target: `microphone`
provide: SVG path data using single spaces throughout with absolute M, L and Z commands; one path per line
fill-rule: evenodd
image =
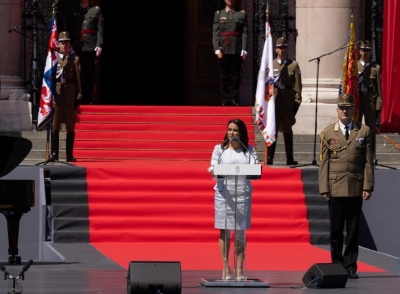
M 33 262 L 33 261 L 31 258 L 25 265 L 21 271 L 16 278 L 17 279 L 21 278 L 21 277 L 23 278 L 24 273 L 27 271 Z
M 8 30 L 8 33 L 10 33 L 16 29 L 17 28 L 22 27 L 20 26 L 16 26 Z
M 6 275 L 10 278 L 12 279 L 12 277 L 3 264 L 0 265 L 0 270 L 4 272 L 5 274 Z
M 258 163 L 257 162 L 257 158 L 254 155 L 254 154 L 250 152 L 248 148 L 243 144 L 239 138 L 240 137 L 234 136 L 232 136 L 231 139 L 231 141 L 238 141 L 247 151 L 247 153 L 248 151 L 250 155 L 251 154 L 254 160 L 254 164 Z
M 228 150 L 228 145 L 227 147 L 223 149 L 223 150 L 219 156 L 217 162 L 219 164 L 220 164 L 220 160 L 222 155 L 225 151 L 227 148 Z M 224 140 L 223 144 L 221 146 L 226 143 L 230 141 L 231 140 L 227 139 L 225 140 Z

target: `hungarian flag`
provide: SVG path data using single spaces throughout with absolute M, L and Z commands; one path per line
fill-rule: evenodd
M 353 95 L 355 102 L 355 110 L 353 115 L 353 119 L 357 120 L 359 113 L 358 114 L 359 96 L 358 71 L 357 52 L 355 42 L 355 31 L 354 24 L 353 15 L 351 15 L 350 29 L 348 41 L 346 49 L 343 66 L 341 79 L 341 83 L 339 89 L 339 94 L 345 93 Z
M 268 20 L 268 14 L 265 26 L 266 30 L 265 40 L 260 67 L 258 75 L 255 104 L 255 123 L 261 131 L 267 145 L 268 146 L 272 145 L 276 140 L 275 110 L 274 84 L 273 67 L 273 50 L 271 30 Z
M 55 84 L 53 78 L 55 75 L 57 68 L 58 46 L 57 38 L 58 36 L 57 27 L 55 19 L 52 19 L 51 24 L 51 33 L 49 43 L 47 56 L 44 71 L 41 91 L 38 116 L 37 129 L 39 131 L 43 129 L 50 120 L 54 114 Z

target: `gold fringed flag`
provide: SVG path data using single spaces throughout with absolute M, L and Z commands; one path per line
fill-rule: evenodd
M 348 43 L 346 47 L 346 51 L 342 70 L 341 83 L 339 89 L 339 94 L 345 93 L 353 95 L 355 102 L 355 110 L 353 115 L 353 119 L 357 120 L 359 113 L 358 109 L 359 103 L 359 93 L 358 74 L 357 53 L 355 41 L 355 32 L 353 15 L 351 15 L 350 29 Z
M 268 20 L 268 10 L 267 12 L 266 31 L 265 40 L 257 83 L 255 105 L 255 123 L 261 131 L 267 145 L 268 146 L 272 145 L 276 140 L 275 111 L 274 83 L 273 70 L 273 53 L 271 29 Z

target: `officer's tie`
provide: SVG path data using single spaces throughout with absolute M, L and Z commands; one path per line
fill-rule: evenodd
M 347 124 L 345 127 L 345 137 L 347 141 L 349 137 L 349 127 Z

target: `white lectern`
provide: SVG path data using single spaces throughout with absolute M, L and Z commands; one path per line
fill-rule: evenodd
M 246 232 L 244 229 L 244 235 L 242 241 L 244 241 L 243 264 L 243 271 L 244 277 L 238 277 L 236 272 L 237 260 L 237 250 L 236 245 L 238 244 L 237 223 L 237 206 L 235 206 L 234 213 L 235 227 L 234 238 L 235 236 L 234 245 L 234 276 L 230 279 L 223 278 L 221 279 L 207 279 L 201 278 L 200 282 L 203 286 L 210 287 L 269 287 L 269 283 L 258 279 L 251 279 L 247 278 L 245 267 L 246 251 Z M 237 191 L 238 176 L 246 176 L 247 179 L 259 179 L 261 175 L 261 164 L 218 164 L 214 166 L 214 176 L 218 178 L 223 178 L 226 186 L 227 182 L 228 176 L 235 176 L 235 204 L 237 203 L 236 199 L 238 190 Z M 227 254 L 231 235 L 225 234 L 225 251 Z M 229 256 L 224 256 L 225 260 L 228 262 Z

